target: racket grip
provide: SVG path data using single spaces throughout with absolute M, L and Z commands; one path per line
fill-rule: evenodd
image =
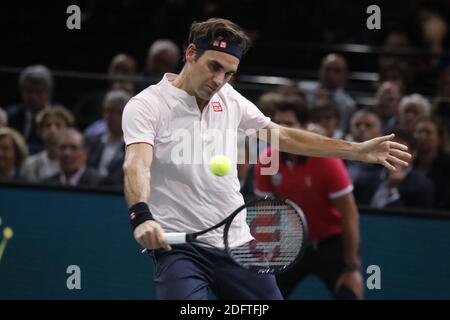
M 186 233 L 165 233 L 165 238 L 169 245 L 170 244 L 183 244 L 187 242 L 186 239 Z

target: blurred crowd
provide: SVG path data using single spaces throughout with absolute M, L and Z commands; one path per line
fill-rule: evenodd
M 343 54 L 327 53 L 317 67 L 318 79 L 292 82 L 261 94 L 254 101 L 264 114 L 275 120 L 280 112 L 290 111 L 294 121 L 301 121 L 307 129 L 330 137 L 360 142 L 394 132 L 399 142 L 407 144 L 414 157 L 410 167 L 388 172 L 382 166 L 349 161 L 345 163 L 354 188 L 354 194 L 358 204 L 376 207 L 395 207 L 450 210 L 450 161 L 448 136 L 450 131 L 450 64 L 447 60 L 445 42 L 449 25 L 437 15 L 429 12 L 422 17 L 425 38 L 433 54 L 425 58 L 411 58 L 400 53 L 414 49 L 407 34 L 400 31 L 392 31 L 384 39 L 383 50 L 378 59 L 378 81 L 374 82 L 373 91 L 366 97 L 370 103 L 360 104 L 347 88 L 349 75 L 349 62 Z M 107 72 L 108 88 L 104 90 L 85 92 L 72 107 L 65 106 L 53 100 L 56 79 L 49 68 L 43 65 L 32 65 L 25 68 L 17 78 L 21 97 L 16 104 L 0 107 L 0 181 L 13 180 L 80 186 L 113 186 L 121 189 L 123 182 L 122 166 L 125 148 L 121 126 L 122 111 L 130 98 L 158 80 L 166 72 L 179 72 L 181 65 L 181 49 L 174 41 L 160 38 L 150 45 L 142 70 L 138 70 L 139 63 L 126 52 L 112 56 Z M 254 195 L 254 166 L 250 163 L 239 165 L 238 172 L 243 194 Z M 433 98 L 417 89 L 416 85 L 427 70 L 434 70 L 427 81 L 434 84 Z M 239 75 L 232 81 L 239 84 Z

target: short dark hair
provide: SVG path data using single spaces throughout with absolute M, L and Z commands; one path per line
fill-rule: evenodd
M 319 104 L 313 107 L 310 111 L 310 116 L 312 121 L 317 121 L 323 116 L 328 114 L 332 114 L 335 118 L 340 119 L 340 112 L 338 107 L 334 102 L 330 101 L 327 101 L 329 102 L 323 104 Z
M 200 22 L 194 21 L 191 26 L 187 45 L 198 39 L 203 39 L 209 42 L 213 42 L 213 40 L 233 41 L 242 46 L 244 55 L 247 52 L 251 45 L 251 39 L 240 26 L 229 20 L 220 18 L 212 18 Z M 204 50 L 197 50 L 196 59 L 198 59 L 203 54 Z
M 304 100 L 299 97 L 294 96 L 292 97 L 287 97 L 277 103 L 276 102 L 275 112 L 280 111 L 292 111 L 295 115 L 297 119 L 301 124 L 305 124 L 309 119 L 309 115 L 308 108 L 304 101 Z

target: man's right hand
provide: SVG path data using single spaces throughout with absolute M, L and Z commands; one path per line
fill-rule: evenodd
M 161 227 L 156 221 L 152 220 L 147 220 L 142 223 L 135 228 L 134 233 L 134 237 L 136 241 L 140 244 L 146 249 L 151 250 L 156 249 L 163 248 L 167 251 L 171 251 L 171 246 L 166 242 L 163 229 Z

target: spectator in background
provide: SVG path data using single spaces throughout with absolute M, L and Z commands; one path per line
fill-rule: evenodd
M 267 147 L 267 143 L 261 139 L 255 138 L 250 142 L 257 141 L 257 147 L 249 146 L 250 138 L 241 132 L 238 132 L 238 159 L 244 160 L 237 164 L 238 177 L 241 184 L 241 188 L 240 192 L 245 196 L 254 196 L 253 184 L 254 178 L 254 164 L 256 164 L 256 159 L 262 150 L 263 150 Z M 299 104 L 301 99 L 297 96 L 293 95 L 289 98 L 287 98 L 283 95 L 277 92 L 270 91 L 262 94 L 259 98 L 257 104 L 256 104 L 264 115 L 272 119 L 278 104 L 287 99 L 293 102 L 297 101 Z
M 392 132 L 397 127 L 398 123 L 398 118 L 399 106 L 400 100 L 402 95 L 400 87 L 396 82 L 386 81 L 381 84 L 378 89 L 375 96 L 376 104 L 376 111 L 382 122 L 381 133 L 384 134 L 388 134 Z
M 406 32 L 399 30 L 395 30 L 390 32 L 389 32 L 384 41 L 382 48 L 382 54 L 379 55 L 378 63 L 379 77 L 377 84 L 378 85 L 386 81 L 392 81 L 398 84 L 402 92 L 407 92 L 412 82 L 413 75 L 410 66 L 416 63 L 409 55 L 403 55 L 413 49 L 410 38 Z
M 22 164 L 26 158 L 28 154 L 27 146 L 24 139 L 20 133 L 13 128 L 5 127 L 0 127 L 0 181 L 5 180 L 21 180 L 20 172 L 20 168 Z
M 450 158 L 447 153 L 448 137 L 444 128 L 438 119 L 425 118 L 420 120 L 417 124 L 414 133 L 417 144 L 417 155 L 413 162 L 414 168 L 424 176 L 428 177 L 434 183 L 436 194 L 436 209 L 450 210 Z
M 38 113 L 45 108 L 50 106 L 53 87 L 53 78 L 51 72 L 46 66 L 40 65 L 34 65 L 26 68 L 22 71 L 19 78 L 19 84 L 23 102 L 7 107 L 8 119 L 8 125 L 21 133 L 24 137 L 29 149 L 31 155 L 42 150 L 44 146 L 39 136 L 37 131 L 35 118 Z
M 348 68 L 346 59 L 342 56 L 334 53 L 326 56 L 322 61 L 319 72 L 319 83 L 308 83 L 304 82 L 300 84 L 302 89 L 306 94 L 309 107 L 316 105 L 316 101 L 320 93 L 325 91 L 338 107 L 340 115 L 340 119 L 339 128 L 343 133 L 347 133 L 349 124 L 350 117 L 356 109 L 356 103 L 354 100 L 344 89 L 348 78 Z
M 353 188 L 343 163 L 341 159 L 308 157 L 281 153 L 278 173 L 274 175 L 263 175 L 260 170 L 266 166 L 270 166 L 269 160 L 274 152 L 280 152 L 269 147 L 262 152 L 262 156 L 255 169 L 255 194 L 262 195 L 273 194 L 282 198 L 287 198 L 295 202 L 304 212 L 309 225 L 308 245 L 302 258 L 297 264 L 277 277 L 277 281 L 283 296 L 287 297 L 296 286 L 307 276 L 313 274 L 321 279 L 336 299 L 362 299 L 364 290 L 362 276 L 360 271 L 359 246 L 359 220 L 358 211 L 352 193 Z M 308 109 L 305 104 L 280 103 L 275 113 L 274 122 L 280 125 L 292 128 L 307 129 Z
M 431 105 L 429 101 L 423 96 L 419 94 L 413 94 L 404 97 L 401 99 L 399 109 L 399 128 L 407 130 L 412 132 L 416 125 L 419 120 L 424 117 L 429 117 L 431 113 Z
M 106 128 L 105 123 L 101 122 L 95 123 L 95 121 L 100 120 L 102 116 L 102 105 L 104 98 L 108 91 L 113 90 L 122 90 L 133 96 L 136 92 L 134 77 L 136 76 L 137 65 L 134 58 L 121 52 L 113 57 L 108 68 L 108 88 L 105 90 L 99 90 L 88 93 L 81 98 L 74 107 L 74 112 L 77 123 L 76 124 L 79 129 L 86 130 L 85 134 L 94 135 L 103 132 Z
M 276 92 L 280 94 L 284 97 L 292 97 L 292 96 L 301 98 L 301 99 L 305 100 L 305 104 L 306 102 L 306 96 L 305 92 L 302 91 L 295 81 L 291 80 L 289 80 L 289 82 L 283 85 L 281 85 L 276 88 Z
M 310 114 L 311 122 L 320 126 L 325 129 L 325 135 L 332 138 L 339 139 L 343 139 L 343 133 L 338 126 L 340 120 L 340 116 L 338 107 L 331 101 L 327 103 L 322 105 L 317 105 L 312 108 Z
M 59 171 L 58 158 L 58 151 L 57 144 L 61 131 L 66 128 L 74 125 L 74 116 L 67 110 L 61 106 L 57 106 L 52 108 L 47 108 L 38 113 L 36 118 L 39 134 L 44 143 L 45 149 L 42 151 L 27 158 L 24 164 L 23 164 L 21 172 L 24 179 L 31 181 L 40 181 L 50 177 Z
M 347 160 L 345 161 L 348 172 L 353 184 L 355 198 L 358 204 L 368 204 L 370 201 L 372 196 L 376 190 L 377 185 L 366 183 L 373 176 L 379 176 L 383 168 L 381 165 L 373 164 L 363 164 L 356 161 Z M 372 111 L 363 109 L 355 112 L 351 119 L 350 136 L 348 140 L 356 142 L 363 142 L 377 137 L 381 135 L 381 122 L 377 114 Z
M 8 123 L 7 115 L 6 111 L 2 108 L 0 106 L 0 128 L 2 127 L 6 127 Z
M 390 63 L 386 63 L 380 67 L 379 72 L 379 79 L 377 83 L 379 85 L 387 81 L 393 82 L 397 84 L 401 92 L 407 92 L 411 86 L 412 81 L 412 77 L 411 70 L 405 61 L 400 60 L 398 61 L 394 61 Z
M 88 161 L 88 165 L 97 170 L 101 174 L 109 178 L 112 184 L 119 185 L 123 185 L 123 165 L 125 149 L 121 124 L 123 110 L 126 104 L 131 97 L 128 93 L 119 90 L 115 90 L 109 92 L 106 96 L 103 105 L 103 119 L 106 124 L 106 131 L 95 136 L 87 137 L 87 142 L 90 151 Z
M 174 73 L 177 71 L 181 56 L 179 47 L 172 41 L 167 39 L 158 39 L 152 43 L 148 51 L 145 67 L 141 75 L 145 78 L 139 84 L 138 90 L 141 91 L 154 83 L 155 78 L 157 82 L 165 73 Z
M 388 207 L 407 208 L 422 208 L 431 209 L 434 205 L 434 198 L 435 192 L 433 182 L 429 179 L 421 174 L 411 166 L 404 168 L 399 168 L 395 171 L 388 171 L 383 169 L 379 175 L 367 176 L 367 184 L 379 184 L 371 199 L 370 206 L 380 208 Z M 394 141 L 407 145 L 409 151 L 413 156 L 413 160 L 416 155 L 416 144 L 412 132 L 405 130 L 398 130 L 394 132 L 396 136 Z
M 62 131 L 58 140 L 58 161 L 60 169 L 60 172 L 45 180 L 45 182 L 53 184 L 60 184 L 70 186 L 101 186 L 104 182 L 104 178 L 93 169 L 87 167 L 88 150 L 82 134 L 77 130 L 73 128 L 67 128 Z

